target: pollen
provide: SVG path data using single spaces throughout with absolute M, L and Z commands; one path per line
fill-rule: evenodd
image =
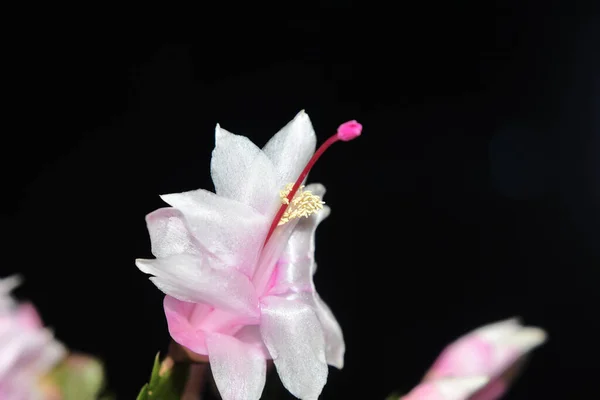
M 314 194 L 310 191 L 303 190 L 305 186 L 300 186 L 298 190 L 291 201 L 291 203 L 287 198 L 295 183 L 290 183 L 285 186 L 284 190 L 279 191 L 282 204 L 288 205 L 279 222 L 278 223 L 279 226 L 284 224 L 294 219 L 304 217 L 306 218 L 315 213 L 323 208 L 324 203 L 319 196 Z

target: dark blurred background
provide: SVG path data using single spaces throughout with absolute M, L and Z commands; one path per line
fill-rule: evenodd
M 109 372 L 109 384 L 123 400 L 133 398 L 148 377 L 154 355 L 169 343 L 160 293 L 134 265 L 134 258 L 151 256 L 144 215 L 163 205 L 158 194 L 211 187 L 209 165 L 216 123 L 261 145 L 303 108 L 309 113 L 321 142 L 342 122 L 355 118 L 364 124 L 364 135 L 357 141 L 333 147 L 319 162 L 309 178 L 329 187 L 325 199 L 334 212 L 318 231 L 316 284 L 344 327 L 347 345 L 346 366 L 342 372 L 332 371 L 322 398 L 382 398 L 395 389 L 407 391 L 416 384 L 443 346 L 458 336 L 482 324 L 513 316 L 548 330 L 551 340 L 535 353 L 524 376 L 517 382 L 507 399 L 586 399 L 598 396 L 600 246 L 600 81 L 598 8 L 591 2 L 514 2 L 363 3 L 309 2 L 295 5 L 283 14 L 274 9 L 246 11 L 232 6 L 185 13 L 177 19 L 136 14 L 118 20 L 89 12 L 56 18 L 40 14 L 13 31 L 4 50 L 7 109 L 2 144 L 4 255 L 0 276 L 18 272 L 27 279 L 17 294 L 33 301 L 58 337 L 73 348 L 103 357 Z

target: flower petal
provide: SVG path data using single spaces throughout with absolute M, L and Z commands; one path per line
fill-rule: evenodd
M 3 351 L 0 357 L 0 380 L 7 379 L 20 373 L 25 373 L 30 374 L 34 380 L 36 375 L 48 372 L 66 353 L 64 346 L 54 339 L 52 332 L 47 329 L 31 330 L 24 330 L 19 327 L 14 326 L 7 331 L 3 331 L 0 336 L 0 343 L 3 343 Z
M 206 355 L 207 353 L 205 342 L 205 332 L 197 328 L 194 320 L 199 319 L 211 312 L 214 308 L 206 304 L 198 303 L 192 303 L 181 301 L 173 297 L 166 295 L 163 302 L 163 305 L 170 335 L 174 341 L 194 352 L 199 354 Z
M 291 182 L 295 182 L 306 165 L 314 153 L 316 148 L 316 136 L 310 120 L 307 114 L 302 110 L 295 118 L 270 139 L 268 143 L 264 146 L 263 150 L 272 162 L 277 172 L 278 187 Z
M 535 327 L 526 327 L 522 327 L 522 328 L 509 337 L 502 340 L 499 344 L 503 346 L 509 347 L 514 349 L 521 355 L 529 352 L 535 348 L 543 344 L 547 339 L 547 334 L 543 329 Z
M 258 259 L 252 280 L 259 296 L 265 296 L 276 282 L 278 265 L 278 262 L 299 219 L 295 219 L 274 230 L 272 235 L 262 250 Z
M 450 344 L 444 349 L 427 374 L 427 379 L 433 379 L 451 376 L 484 375 L 494 377 L 498 376 L 529 351 L 543 343 L 546 339 L 546 334 L 542 329 L 533 327 L 523 327 L 516 318 L 487 325 L 474 330 Z
M 506 393 L 508 389 L 508 385 L 502 379 L 498 378 L 486 385 L 483 389 L 479 390 L 476 394 L 468 400 L 498 400 Z
M 314 260 L 315 246 L 315 233 L 318 226 L 323 220 L 329 216 L 330 208 L 325 205 L 323 209 L 307 218 L 301 218 L 298 222 L 288 241 L 284 251 L 278 261 L 278 266 L 277 279 L 271 293 L 283 293 L 289 290 L 296 291 L 312 291 L 312 279 L 313 275 L 316 270 L 316 264 Z M 325 192 L 324 186 L 320 184 L 311 184 L 305 188 L 322 198 Z
M 217 333 L 206 333 L 206 341 L 211 368 L 215 382 L 223 400 L 256 400 L 260 399 L 266 380 L 266 362 L 261 352 L 251 345 L 242 342 L 234 337 Z
M 211 173 L 216 193 L 221 196 L 241 202 L 254 208 L 263 214 L 271 214 L 279 200 L 275 169 L 271 161 L 266 154 L 246 137 L 233 134 L 217 125 L 215 132 L 216 145 L 212 153 L 211 168 Z
M 472 334 L 479 337 L 487 342 L 494 343 L 500 341 L 504 338 L 511 335 L 519 330 L 521 326 L 517 318 L 512 318 L 501 321 L 489 324 L 478 328 L 473 331 L 468 335 Z
M 153 255 L 158 258 L 162 258 L 178 254 L 187 254 L 200 255 L 202 246 L 198 241 L 191 233 L 188 227 L 182 212 L 174 208 L 161 208 L 147 215 L 146 218 L 147 227 L 151 242 L 151 250 Z
M 327 363 L 339 369 L 342 369 L 344 364 L 345 343 L 342 330 L 337 320 L 329 307 L 320 297 L 316 292 L 312 292 L 314 303 L 314 309 L 322 327 L 325 336 L 326 348 L 326 355 Z
M 313 400 L 318 398 L 327 380 L 328 370 L 325 354 L 325 341 L 320 322 L 311 307 L 298 301 L 289 300 L 273 296 L 269 296 L 262 299 L 262 308 L 261 331 L 263 340 L 273 359 L 279 375 L 284 386 L 296 397 L 307 400 Z
M 344 364 L 345 344 L 342 330 L 333 313 L 329 307 L 321 298 L 315 290 L 308 292 L 295 293 L 284 298 L 301 302 L 308 305 L 312 308 L 320 322 L 325 338 L 326 349 L 325 350 L 327 363 L 341 370 Z
M 427 374 L 427 378 L 434 379 L 452 376 L 487 375 L 494 368 L 495 362 L 495 351 L 493 346 L 489 343 L 475 336 L 465 336 L 446 347 L 440 354 Z
M 259 334 L 251 331 L 258 330 L 257 325 L 246 325 L 258 323 L 258 317 L 248 317 L 215 308 L 206 304 L 185 302 L 166 295 L 163 304 L 169 332 L 174 341 L 195 353 L 202 355 L 208 355 L 204 336 L 208 332 L 217 332 L 234 336 L 243 342 L 251 344 L 261 351 L 264 356 L 269 356 Z M 238 327 L 245 325 L 242 329 Z
M 164 293 L 183 301 L 195 303 L 204 303 L 248 316 L 259 316 L 258 300 L 252 284 L 247 276 L 234 270 L 223 270 L 214 268 L 201 258 L 185 254 L 172 256 L 163 259 L 149 260 L 136 259 L 136 265 L 142 272 L 154 275 L 150 280 Z
M 12 291 L 22 283 L 22 277 L 18 275 L 12 275 L 5 278 L 0 278 L 0 296 L 9 296 Z
M 43 324 L 40 316 L 37 310 L 32 303 L 22 303 L 17 307 L 15 318 L 23 328 L 29 329 L 33 329 L 33 330 L 42 328 Z
M 250 207 L 237 201 L 220 197 L 209 191 L 198 189 L 198 190 L 160 196 L 164 201 L 182 212 L 194 237 L 210 252 L 221 259 L 225 265 L 234 266 L 240 271 L 251 277 L 256 264 L 256 260 L 260 251 L 270 224 L 270 220 Z
M 403 400 L 467 400 L 472 394 L 476 392 L 487 384 L 489 379 L 483 376 L 473 376 L 471 377 L 459 377 L 449 378 L 426 382 L 424 382 L 415 387 L 409 394 L 401 398 Z
M 270 354 L 263 341 L 261 334 L 259 325 L 245 325 L 234 334 L 235 338 L 246 344 L 250 345 L 254 347 L 262 354 L 263 358 L 267 359 L 271 359 Z
M 17 287 L 21 284 L 22 278 L 18 275 L 12 275 L 5 278 L 0 278 L 0 312 L 4 312 L 12 310 L 15 304 L 14 300 L 10 293 Z

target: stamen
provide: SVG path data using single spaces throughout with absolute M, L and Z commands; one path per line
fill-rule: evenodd
M 352 120 L 340 125 L 336 133 L 324 142 L 315 153 L 309 161 L 300 175 L 297 180 L 287 194 L 286 201 L 282 201 L 283 203 L 274 218 L 271 225 L 264 244 L 266 244 L 276 228 L 280 223 L 289 205 L 293 200 L 302 183 L 315 163 L 326 150 L 334 143 L 340 140 L 345 141 L 349 141 L 359 136 L 362 131 L 362 125 L 356 121 Z
M 292 189 L 294 184 L 290 182 L 280 193 L 282 204 L 289 205 L 278 223 L 278 226 L 282 225 L 294 219 L 304 217 L 306 218 L 315 213 L 323 208 L 324 203 L 319 196 L 314 194 L 310 191 L 304 191 L 304 185 L 300 186 L 296 194 L 291 202 L 287 197 L 289 193 Z

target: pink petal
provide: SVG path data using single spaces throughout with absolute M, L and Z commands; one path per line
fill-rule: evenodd
M 433 365 L 427 376 L 432 379 L 454 376 L 487 375 L 494 368 L 494 350 L 491 344 L 484 341 L 477 337 L 466 337 L 448 346 L 440 355 Z
M 405 400 L 467 400 L 474 393 L 485 385 L 489 381 L 487 377 L 476 376 L 472 377 L 464 377 L 448 378 L 425 382 L 422 383 L 416 387 L 408 394 L 400 399 Z
M 325 341 L 320 322 L 311 307 L 300 302 L 276 297 L 270 296 L 262 299 L 262 309 L 261 332 L 265 344 L 269 351 L 284 386 L 295 396 L 301 399 L 314 400 L 318 398 L 327 380 L 328 370 L 325 354 Z
M 18 304 L 10 295 L 10 291 L 21 281 L 15 276 L 8 279 L 0 279 L 0 399 L 7 399 L 23 400 L 35 398 L 40 395 L 39 379 L 58 363 L 66 355 L 66 350 L 62 344 L 55 340 L 53 333 L 44 328 L 37 312 L 32 304 Z
M 201 314 L 208 314 L 214 309 L 207 305 L 184 302 L 167 295 L 165 296 L 163 304 L 169 332 L 174 341 L 196 353 L 204 355 L 208 355 L 205 342 L 205 332 L 199 329 L 190 321 L 195 311 Z
M 275 169 L 271 161 L 264 152 L 244 136 L 236 135 L 229 132 L 217 125 L 215 132 L 216 145 L 212 153 L 211 166 L 211 173 L 216 193 L 221 196 L 238 201 L 252 207 L 261 213 L 270 216 L 274 213 L 279 202 L 278 190 L 282 189 L 277 185 Z
M 136 260 L 136 265 L 142 272 L 154 275 L 150 280 L 164 293 L 183 301 L 195 303 L 205 303 L 215 307 L 234 312 L 244 316 L 259 317 L 258 299 L 253 286 L 247 276 L 235 270 L 225 270 L 213 268 L 210 264 L 200 258 L 189 255 L 183 254 L 155 260 Z
M 506 392 L 508 388 L 506 382 L 501 379 L 495 379 L 482 389 L 478 392 L 471 398 L 468 400 L 497 400 L 501 398 Z
M 39 314 L 33 304 L 29 303 L 24 303 L 18 306 L 17 312 L 17 316 L 20 324 L 25 328 L 34 330 L 42 328 L 43 324 Z
M 257 323 L 257 319 L 236 315 L 223 310 L 215 309 L 205 304 L 184 302 L 170 296 L 165 296 L 163 305 L 168 325 L 169 332 L 174 341 L 198 354 L 208 355 L 205 340 L 207 332 L 216 332 L 229 335 L 234 335 L 239 329 L 239 327 L 246 324 Z M 253 345 L 262 351 L 262 345 L 252 341 L 251 336 L 242 328 L 241 332 L 245 332 L 240 339 Z
M 9 332 L 4 331 L 0 337 L 0 343 L 2 343 L 2 351 L 0 354 L 0 381 L 24 373 L 34 379 L 41 374 L 45 373 L 51 368 L 65 355 L 66 351 L 62 345 L 55 340 L 51 332 L 45 329 L 33 331 L 24 331 L 18 329 L 13 329 Z
M 446 347 L 427 374 L 428 380 L 442 377 L 455 376 L 484 375 L 493 377 L 498 376 L 524 355 L 545 341 L 546 335 L 544 331 L 538 328 L 521 326 L 515 318 L 484 326 L 473 331 Z
M 206 341 L 211 368 L 215 382 L 223 400 L 256 400 L 260 399 L 266 380 L 266 362 L 260 351 L 253 346 L 242 342 L 231 336 L 215 333 L 207 333 Z

